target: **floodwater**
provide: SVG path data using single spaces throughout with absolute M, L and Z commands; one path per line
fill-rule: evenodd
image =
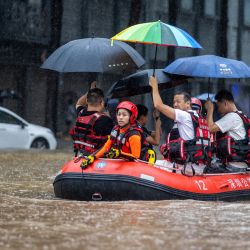
M 250 249 L 250 202 L 235 202 L 231 203 L 221 202 L 209 202 L 188 200 L 184 201 L 162 201 L 92 202 L 81 202 L 56 199 L 53 193 L 53 179 L 63 163 L 72 158 L 71 153 L 63 151 L 46 152 L 28 151 L 0 151 L 0 249 L 41 249 L 45 250 L 56 249 L 153 249 Z

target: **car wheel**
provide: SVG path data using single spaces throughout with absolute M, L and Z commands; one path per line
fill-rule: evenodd
M 46 139 L 42 138 L 38 138 L 34 140 L 31 145 L 31 148 L 40 149 L 49 149 L 49 145 Z

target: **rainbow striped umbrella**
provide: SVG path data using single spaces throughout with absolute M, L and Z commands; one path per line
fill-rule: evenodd
M 158 45 L 163 46 L 185 47 L 188 48 L 202 48 L 200 44 L 186 32 L 174 26 L 164 23 L 160 21 L 152 22 L 138 24 L 127 28 L 111 38 L 112 40 L 116 40 L 130 42 L 146 44 L 152 44 L 156 45 L 155 57 L 154 64 L 155 69 L 155 64 Z
M 147 44 L 152 44 L 166 46 L 184 47 L 191 48 L 202 48 L 200 44 L 186 32 L 181 29 L 171 25 L 164 23 L 160 21 L 152 22 L 138 24 L 127 28 L 111 38 L 113 40 L 115 40 L 131 42 Z

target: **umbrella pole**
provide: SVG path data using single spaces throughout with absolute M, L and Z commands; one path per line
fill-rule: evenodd
M 93 72 L 92 73 L 88 73 L 88 80 L 89 84 L 88 88 L 91 89 L 91 84 L 93 81 L 97 81 L 97 73 Z
M 153 76 L 155 76 L 155 72 L 156 62 L 157 52 L 158 46 L 156 43 L 155 54 L 153 66 Z
M 210 87 L 210 77 L 208 80 L 208 98 L 209 100 Z

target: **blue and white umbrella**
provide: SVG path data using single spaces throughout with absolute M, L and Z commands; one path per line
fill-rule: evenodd
M 237 60 L 225 58 L 213 55 L 205 55 L 201 56 L 187 57 L 177 59 L 172 63 L 167 66 L 163 71 L 167 73 L 187 76 L 194 77 L 220 78 L 250 78 L 250 67 L 243 62 Z

